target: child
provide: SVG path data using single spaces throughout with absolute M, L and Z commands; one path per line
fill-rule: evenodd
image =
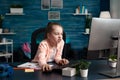
M 48 71 L 52 70 L 52 69 L 49 64 L 46 63 L 49 62 L 55 61 L 57 64 L 64 65 L 68 64 L 69 62 L 68 60 L 64 58 L 62 60 L 62 53 L 64 45 L 63 34 L 63 29 L 61 25 L 57 23 L 53 22 L 49 22 L 46 28 L 46 30 L 45 39 L 41 41 L 38 47 L 37 53 L 32 61 L 37 62 L 38 62 L 43 72 L 44 71 Z

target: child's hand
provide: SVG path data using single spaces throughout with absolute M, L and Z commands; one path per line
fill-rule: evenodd
M 50 65 L 46 64 L 45 64 L 42 66 L 42 70 L 43 72 L 47 71 L 51 71 L 52 69 Z
M 69 63 L 69 61 L 68 60 L 64 58 L 65 59 L 60 60 L 59 63 L 61 65 L 65 65 Z

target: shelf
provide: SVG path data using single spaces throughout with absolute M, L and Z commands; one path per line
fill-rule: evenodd
M 14 42 L 0 42 L 0 45 L 5 45 L 12 44 Z
M 0 52 L 0 57 L 5 56 L 12 56 L 14 54 L 10 53 L 3 53 L 5 54 L 1 53 Z
M 78 13 L 80 14 L 72 13 L 62 13 L 64 14 L 68 14 L 76 16 L 77 15 L 85 16 L 86 15 L 93 15 L 90 13 L 87 14 L 83 13 Z
M 87 35 L 91 34 L 89 33 L 83 32 L 85 33 L 82 34 Z
M 26 15 L 23 13 L 6 13 L 6 15 Z
M 86 14 L 84 13 L 77 14 L 75 13 L 72 15 L 91 15 L 91 13 Z
M 11 39 L 6 39 L 6 41 L 4 42 L 0 42 L 0 45 L 4 45 L 13 44 L 13 40 Z
M 7 62 L 8 62 L 10 57 L 11 57 L 11 61 L 13 62 L 13 40 L 11 39 L 2 38 L 0 42 L 0 46 L 4 46 L 2 47 L 6 50 L 4 52 L 3 49 L 1 49 L 3 52 L 0 52 L 0 57 L 5 57 Z M 7 33 L 0 33 L 0 36 L 3 36 L 8 35 L 6 36 L 11 35 L 15 34 L 16 33 L 10 32 Z
M 10 32 L 8 33 L 0 33 L 0 35 L 13 35 L 17 33 Z

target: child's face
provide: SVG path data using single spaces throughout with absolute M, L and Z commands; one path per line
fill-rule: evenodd
M 63 30 L 61 26 L 57 25 L 53 25 L 52 29 L 53 27 L 53 31 L 50 33 L 49 34 L 49 40 L 53 43 L 57 44 L 58 43 L 62 40 L 63 36 Z

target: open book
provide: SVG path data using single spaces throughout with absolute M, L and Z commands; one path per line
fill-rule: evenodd
M 27 68 L 39 70 L 41 69 L 38 63 L 31 62 L 27 62 L 22 64 L 21 64 L 16 67 L 21 68 Z M 48 64 L 52 67 L 54 65 L 52 64 Z
M 38 63 L 28 62 L 21 64 L 16 67 L 21 68 L 28 68 L 40 70 L 41 69 Z

